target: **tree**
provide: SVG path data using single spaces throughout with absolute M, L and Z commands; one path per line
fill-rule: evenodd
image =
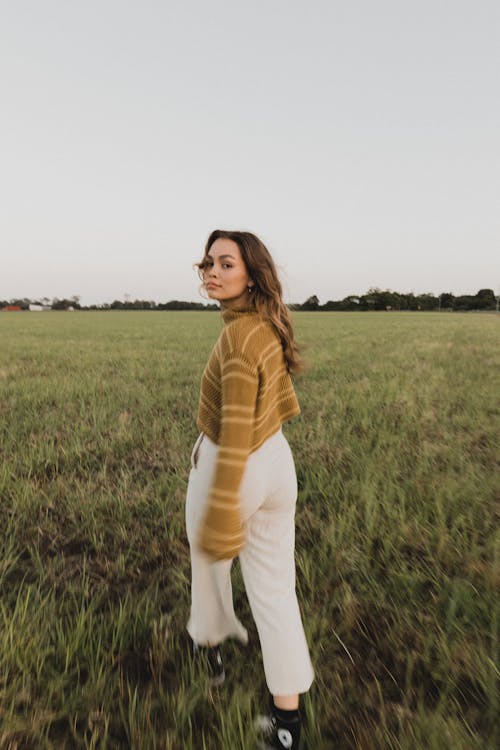
M 464 311 L 477 309 L 477 297 L 470 295 L 462 295 L 455 298 L 455 302 L 454 309 Z
M 301 310 L 307 310 L 311 311 L 314 310 L 318 310 L 319 306 L 319 301 L 318 296 L 314 295 L 310 297 L 301 305 Z
M 438 308 L 439 302 L 438 298 L 434 295 L 430 293 L 424 293 L 416 297 L 417 301 L 418 309 L 425 310 L 433 310 Z
M 477 309 L 494 309 L 496 304 L 496 300 L 494 292 L 492 289 L 482 289 L 477 292 L 476 296 L 477 302 Z
M 454 295 L 450 292 L 446 293 L 442 293 L 440 296 L 440 305 L 441 309 L 449 309 L 454 307 Z

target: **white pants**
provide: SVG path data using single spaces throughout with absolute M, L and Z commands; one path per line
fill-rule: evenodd
M 295 509 L 297 497 L 297 482 L 294 462 L 290 447 L 281 428 L 249 455 L 240 488 L 241 511 L 246 533 L 246 543 L 239 555 L 244 584 L 261 645 L 266 682 L 272 695 L 288 695 L 306 692 L 312 684 L 314 673 L 303 627 L 295 589 Z M 231 573 L 232 560 L 212 562 L 196 545 L 196 534 L 204 512 L 214 473 L 218 446 L 201 432 L 193 447 L 186 502 L 186 527 L 191 556 L 191 609 L 187 629 L 195 643 L 216 645 L 231 636 L 246 644 L 248 640 L 247 630 L 235 615 L 232 596 Z

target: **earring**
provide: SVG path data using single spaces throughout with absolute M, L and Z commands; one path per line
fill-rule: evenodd
M 248 286 L 247 289 L 249 293 L 251 293 L 253 288 L 252 286 Z

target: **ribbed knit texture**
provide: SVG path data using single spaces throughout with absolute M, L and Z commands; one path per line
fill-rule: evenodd
M 246 541 L 240 511 L 239 489 L 248 456 L 278 430 L 283 422 L 300 413 L 300 409 L 289 373 L 286 368 L 281 342 L 272 324 L 257 312 L 248 308 L 236 310 L 224 309 L 222 313 L 224 327 L 214 347 L 202 376 L 197 427 L 219 446 L 213 483 L 209 495 L 206 515 L 201 525 L 198 539 L 200 547 L 216 560 L 236 557 Z

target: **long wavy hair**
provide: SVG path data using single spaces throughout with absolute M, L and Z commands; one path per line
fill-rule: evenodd
M 204 272 L 207 265 L 207 256 L 212 245 L 218 238 L 225 238 L 235 241 L 239 248 L 248 273 L 254 284 L 248 306 L 260 313 L 270 321 L 279 336 L 283 350 L 287 371 L 295 373 L 302 372 L 306 366 L 305 362 L 300 353 L 303 347 L 298 345 L 295 339 L 291 316 L 288 308 L 282 298 L 282 288 L 274 261 L 270 253 L 264 244 L 255 234 L 248 232 L 223 230 L 217 229 L 211 233 L 205 245 L 203 259 L 198 263 L 193 264 L 197 267 L 200 279 L 204 282 Z

